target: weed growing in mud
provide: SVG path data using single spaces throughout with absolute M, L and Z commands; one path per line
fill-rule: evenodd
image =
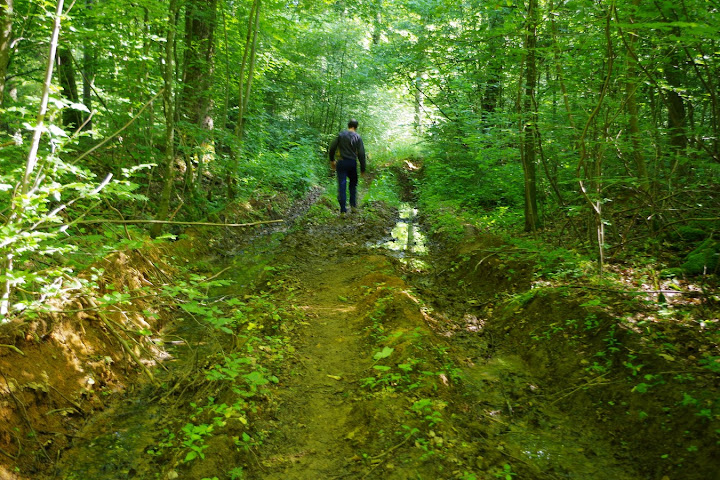
M 501 478 L 504 480 L 512 480 L 512 478 L 517 474 L 512 471 L 512 467 L 508 464 L 504 464 L 502 470 L 493 474 L 497 478 Z
M 200 377 L 205 383 L 204 392 L 200 398 L 189 404 L 193 409 L 186 423 L 167 430 L 165 439 L 147 453 L 156 457 L 167 455 L 178 456 L 185 465 L 211 454 L 206 450 L 216 443 L 209 440 L 220 437 L 231 442 L 230 446 L 240 452 L 247 452 L 263 443 L 263 432 L 253 432 L 249 416 L 258 411 L 258 404 L 266 397 L 268 385 L 278 382 L 278 378 L 270 372 L 272 366 L 283 361 L 292 349 L 282 332 L 287 332 L 303 316 L 298 309 L 278 307 L 272 300 L 271 294 L 248 295 L 241 299 L 235 298 L 208 299 L 206 292 L 193 288 L 185 290 L 186 298 L 183 310 L 210 327 L 211 332 L 227 334 L 218 336 L 230 344 L 230 351 L 219 348 L 217 353 L 209 357 Z M 243 470 L 235 468 L 228 474 L 230 478 L 243 479 Z M 286 293 L 292 290 L 291 286 L 278 282 L 272 285 Z M 225 282 L 212 286 L 225 286 Z M 217 401 L 221 397 L 225 402 Z
M 190 450 L 186 455 L 182 462 L 186 463 L 191 461 L 199 456 L 203 460 L 205 457 L 203 451 L 209 447 L 205 443 L 205 438 L 211 434 L 215 426 L 205 424 L 195 425 L 191 423 L 187 423 L 181 430 L 185 437 L 182 443 L 182 446 Z
M 244 469 L 241 467 L 238 467 L 231 469 L 228 473 L 230 480 L 243 480 L 245 476 Z
M 447 402 L 427 398 L 423 398 L 414 402 L 410 409 L 411 412 L 422 419 L 425 423 L 430 428 L 443 421 L 441 411 L 447 406 Z

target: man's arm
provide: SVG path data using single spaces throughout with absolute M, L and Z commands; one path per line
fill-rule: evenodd
M 331 144 L 329 150 L 329 159 L 331 163 L 335 161 L 335 154 L 338 147 L 339 137 L 337 135 Z
M 364 173 L 366 169 L 366 156 L 364 148 L 364 145 L 361 137 L 358 137 L 359 142 L 357 151 L 359 162 L 360 160 L 360 165 L 361 173 Z

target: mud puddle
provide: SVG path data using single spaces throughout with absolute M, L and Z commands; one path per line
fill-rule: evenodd
M 426 260 L 429 252 L 426 237 L 421 228 L 418 221 L 419 215 L 418 209 L 409 203 L 403 201 L 398 208 L 398 219 L 395 225 L 390 232 L 390 238 L 384 238 L 377 242 L 368 244 L 367 247 L 374 248 L 383 249 L 395 258 L 399 259 L 403 264 L 407 265 L 416 270 L 426 270 L 429 266 Z

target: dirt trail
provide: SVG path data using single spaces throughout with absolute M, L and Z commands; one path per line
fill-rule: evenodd
M 264 479 L 294 479 L 331 478 L 335 473 L 340 472 L 353 454 L 345 437 L 350 433 L 346 424 L 354 405 L 348 399 L 358 380 L 370 366 L 362 333 L 363 323 L 353 302 L 359 294 L 353 282 L 363 267 L 363 259 L 342 260 L 332 265 L 317 265 L 302 272 L 298 278 L 303 291 L 295 300 L 308 315 L 308 325 L 296 347 L 296 367 L 278 393 L 277 425 L 279 430 L 268 446 L 269 456 L 263 460 L 269 471 Z
M 289 302 L 306 311 L 307 321 L 294 337 L 295 361 L 280 376 L 272 394 L 277 401 L 273 417 L 261 426 L 269 433 L 266 442 L 256 450 L 259 468 L 249 467 L 249 479 L 474 479 L 514 477 L 544 479 L 565 478 L 611 480 L 636 479 L 629 466 L 616 460 L 607 440 L 596 430 L 577 427 L 571 417 L 555 408 L 538 405 L 543 400 L 534 394 L 535 382 L 518 357 L 479 358 L 483 343 L 478 337 L 472 345 L 453 344 L 434 330 L 439 314 L 423 304 L 403 278 L 404 268 L 389 251 L 369 249 L 363 245 L 379 243 L 377 227 L 371 242 L 355 236 L 364 229 L 363 218 L 336 221 L 317 230 L 299 233 L 287 240 L 298 247 L 289 274 L 301 288 Z
M 253 244 L 226 248 L 239 254 L 224 259 L 233 262 L 229 273 L 237 283 L 219 294 L 223 301 L 247 299 L 242 319 L 225 338 L 205 325 L 201 341 L 203 352 L 183 359 L 181 348 L 164 386 L 129 395 L 77 434 L 74 448 L 65 453 L 58 469 L 48 478 L 236 480 L 431 479 L 484 480 L 498 478 L 625 480 L 639 478 L 592 421 L 580 424 L 577 418 L 544 400 L 532 375 L 516 355 L 489 355 L 484 340 L 476 334 L 479 320 L 463 313 L 467 299 L 442 292 L 447 312 L 434 310 L 432 290 L 441 288 L 427 272 L 411 279 L 408 268 L 391 250 L 374 247 L 388 242 L 397 221 L 407 233 L 409 220 L 385 207 L 366 203 L 359 214 L 340 219 L 327 199 L 319 199 L 317 207 L 285 230 L 254 237 Z M 269 291 L 247 295 L 239 289 L 249 276 L 264 278 L 267 265 Z M 449 336 L 442 324 L 465 322 L 474 322 L 463 335 Z M 422 295 L 411 287 L 417 280 L 423 284 Z M 296 318 L 284 315 L 288 312 L 301 312 Z

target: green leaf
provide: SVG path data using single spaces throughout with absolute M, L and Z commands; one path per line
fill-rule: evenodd
M 378 360 L 389 357 L 394 351 L 394 348 L 386 347 L 384 347 L 382 351 L 377 352 L 373 357 L 373 359 L 377 361 Z

